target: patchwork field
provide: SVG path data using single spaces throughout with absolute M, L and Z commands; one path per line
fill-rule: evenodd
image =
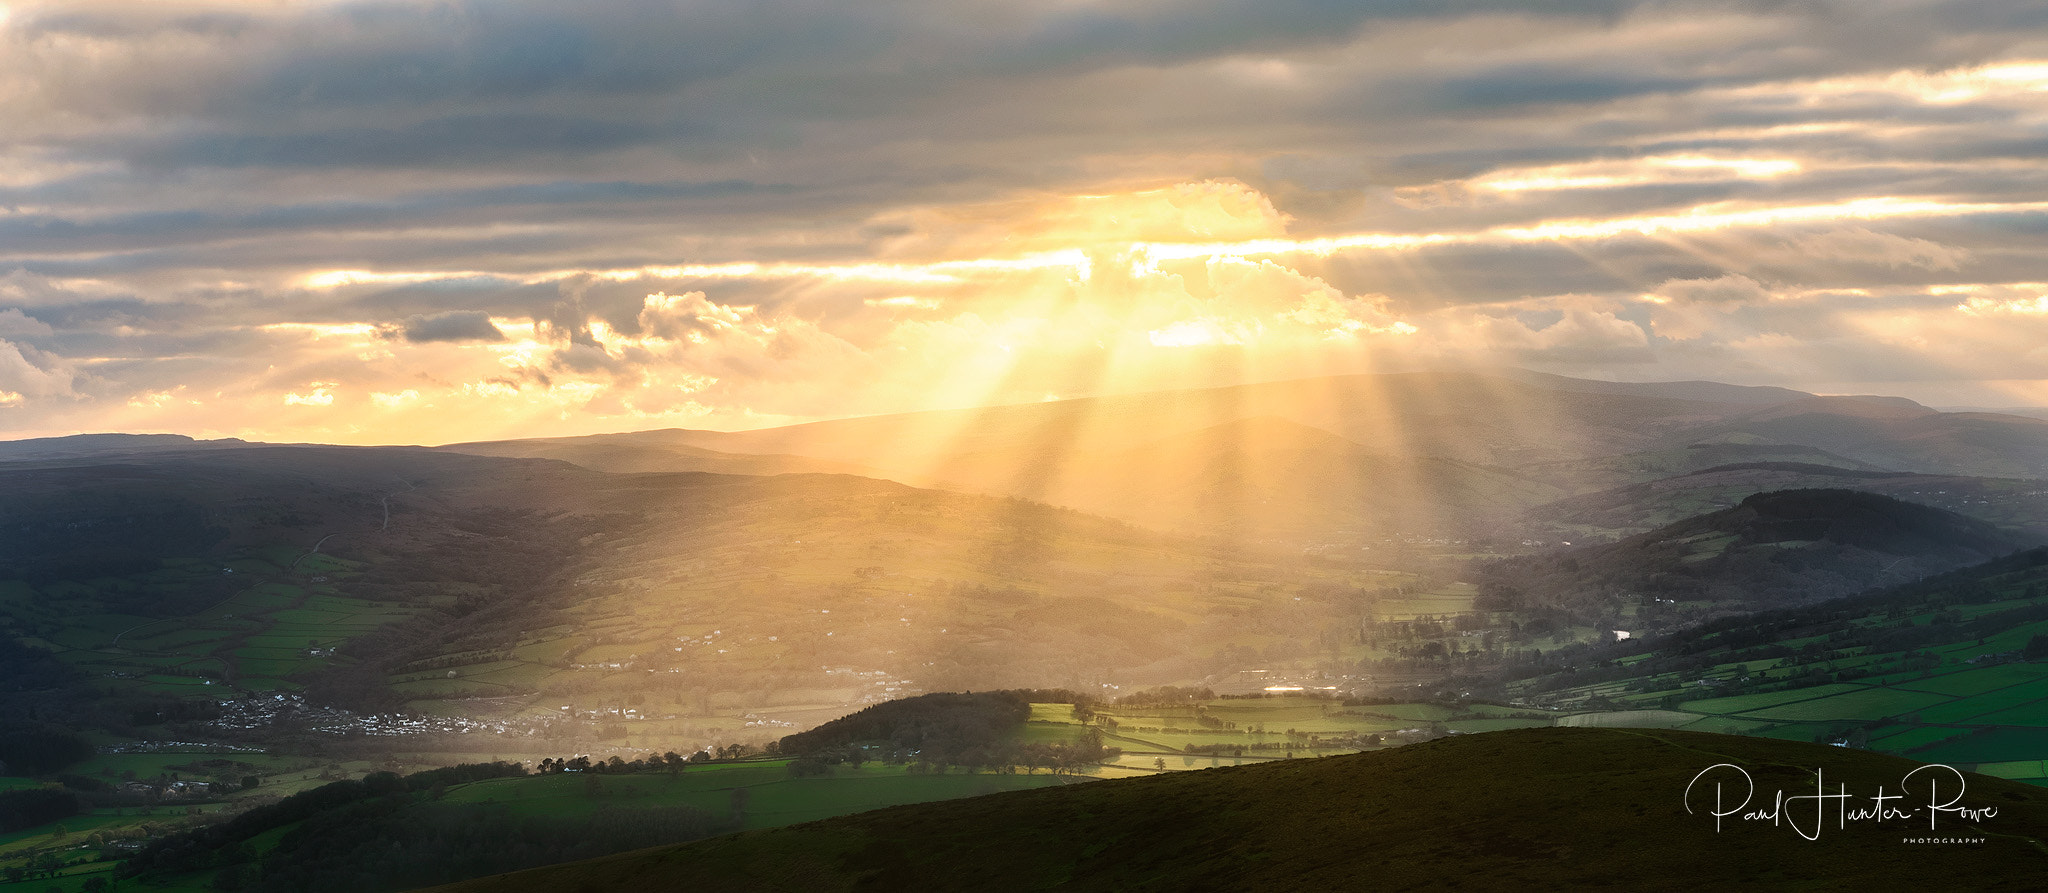
M 1568 675 L 1520 682 L 1513 690 L 1531 703 L 1583 710 L 1558 721 L 1568 725 L 1632 724 L 1842 744 L 1970 768 L 1993 767 L 2002 776 L 2048 785 L 2039 763 L 2048 752 L 2048 568 L 2021 566 L 1980 576 L 1967 575 L 1872 598 L 1869 604 L 1840 603 L 1742 622 L 1681 646 L 1688 656 L 1644 655 L 1616 663 L 1634 673 L 1571 686 Z

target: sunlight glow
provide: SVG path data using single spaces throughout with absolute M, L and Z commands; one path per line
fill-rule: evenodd
M 593 275 L 616 281 L 625 281 L 649 278 L 684 279 L 702 278 L 757 279 L 812 278 L 829 280 L 893 282 L 913 284 L 941 284 L 958 282 L 965 275 L 1079 267 L 1086 263 L 1086 256 L 1079 248 L 1008 258 L 985 258 L 917 264 L 864 263 L 860 264 L 816 264 L 740 262 L 659 267 L 655 266 L 597 272 Z M 550 274 L 550 279 L 572 274 Z
M 1216 320 L 1204 318 L 1176 322 L 1164 328 L 1148 332 L 1149 343 L 1161 347 L 1184 347 L 1223 344 L 1242 344 L 1256 336 L 1256 330 L 1248 331 L 1243 326 L 1228 326 Z
M 1468 181 L 1473 187 L 1501 192 L 1542 191 L 1623 187 L 1678 182 L 1706 182 L 1735 178 L 1768 179 L 1799 173 L 1803 165 L 1791 159 L 1718 158 L 1694 155 L 1653 157 L 1620 161 L 1602 161 L 1498 171 Z
M 1930 105 L 1949 105 L 1987 98 L 2048 91 L 2048 60 L 2016 60 L 1928 73 L 1914 70 L 1893 71 L 1882 75 L 1862 75 L 1746 86 L 1726 91 L 1726 96 L 1766 99 L 1792 99 L 1802 106 L 1818 107 L 1832 100 L 1874 94 L 1890 93 Z
M 287 322 L 262 325 L 259 329 L 265 332 L 296 332 L 308 334 L 317 339 L 336 337 L 354 337 L 361 338 L 376 335 L 377 326 L 367 323 L 348 323 L 332 324 Z
M 399 272 L 381 272 L 362 270 L 330 270 L 305 275 L 299 280 L 302 287 L 325 290 L 355 285 L 398 285 L 428 282 L 491 277 L 495 274 L 472 271 L 452 272 L 425 272 L 421 271 Z

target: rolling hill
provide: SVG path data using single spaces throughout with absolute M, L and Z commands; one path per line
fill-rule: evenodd
M 954 457 L 938 487 L 1008 493 L 1164 529 L 1305 541 L 1390 537 L 1403 534 L 1511 536 L 1516 529 L 1505 521 L 1563 492 L 1551 484 L 1496 469 L 1438 457 L 1379 454 L 1327 431 L 1275 417 L 1263 416 L 1237 420 L 1111 452 L 1080 454 L 1017 474 L 1011 454 L 987 453 Z M 1001 487 L 988 485 L 1012 475 Z
M 0 632 L 17 678 L 46 680 L 68 667 L 69 682 L 5 694 L 0 716 L 41 710 L 138 735 L 137 721 L 162 722 L 152 704 L 188 700 L 215 714 L 223 700 L 299 693 L 361 712 L 410 711 L 510 722 L 542 747 L 588 745 L 600 731 L 655 742 L 726 742 L 824 720 L 860 703 L 930 689 L 1178 681 L 1213 673 L 1217 655 L 1348 623 L 1345 566 L 1176 538 L 1038 503 L 930 490 L 844 474 L 601 473 L 557 460 L 484 457 L 415 448 L 249 447 L 0 464 Z M 288 734 L 213 728 L 207 734 Z
M 1894 793 L 1918 763 L 1870 753 L 1791 742 L 1669 731 L 1542 729 L 1460 736 L 1381 752 L 1180 773 L 901 807 L 478 880 L 436 889 L 448 893 L 547 890 L 657 891 L 684 885 L 747 890 L 1207 890 L 1614 887 L 1718 890 L 1757 885 L 1831 887 L 2034 889 L 2048 866 L 2048 791 L 1995 778 L 1969 777 L 1961 802 L 1997 811 L 1973 822 L 1941 816 L 1932 832 L 1920 821 L 1837 823 L 1831 811 L 1810 841 L 1787 826 L 1730 817 L 1717 831 L 1705 786 L 1686 791 L 1704 769 L 1723 763 L 1743 768 L 1765 805 L 1776 792 L 1810 793 L 1818 770 L 1832 794 L 1839 783 L 1864 808 L 1880 784 Z M 1966 845 L 1912 844 L 1929 838 L 1981 841 Z M 1741 783 L 1726 768 L 1707 782 Z
M 1753 494 L 1732 508 L 1687 519 L 1617 542 L 1503 560 L 1483 570 L 1482 607 L 1523 612 L 1551 607 L 1620 621 L 1624 607 L 1713 602 L 1750 609 L 1837 597 L 1987 561 L 2038 542 L 1975 519 L 1875 494 L 1839 489 L 1806 489 Z M 1656 612 L 1637 612 L 1638 623 Z
M 663 472 L 702 472 L 726 474 L 767 475 L 798 473 L 849 474 L 883 479 L 887 475 L 865 466 L 790 455 L 729 453 L 677 443 L 664 432 L 643 432 L 634 434 L 460 443 L 442 447 L 445 451 L 484 456 L 557 459 L 599 471 L 622 473 Z
M 1556 500 L 1733 464 L 1779 462 L 1962 477 L 2048 477 L 2048 421 L 1985 413 L 1942 413 L 1896 397 L 1824 397 L 1778 388 L 1749 388 L 1706 382 L 1628 383 L 1586 381 L 1514 370 L 1364 375 L 839 420 L 740 432 L 669 430 L 566 440 L 448 446 L 448 450 L 548 456 L 610 469 L 744 470 L 739 456 L 756 456 L 762 469 L 807 470 L 806 462 L 916 485 L 1040 500 L 1170 530 L 1303 542 L 1429 537 L 1514 539 L 1557 535 L 1544 506 Z
M 1757 493 L 1797 489 L 1851 489 L 1884 495 L 1973 517 L 2025 535 L 2048 536 L 2048 483 L 2037 479 L 1935 475 L 1885 471 L 1840 464 L 1774 460 L 1717 464 L 1644 482 L 1566 497 L 1528 510 L 1535 526 L 1561 539 L 1589 538 L 1612 532 L 1638 533 L 1692 516 L 1734 507 L 1742 500 Z

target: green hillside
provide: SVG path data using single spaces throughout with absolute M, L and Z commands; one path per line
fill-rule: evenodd
M 547 890 L 666 891 L 678 888 L 772 890 L 1033 890 L 1534 889 L 1605 886 L 1627 889 L 1723 889 L 1763 884 L 1783 887 L 2036 889 L 2048 863 L 2048 792 L 1991 778 L 1970 777 L 1960 804 L 1997 811 L 1974 822 L 1941 815 L 1934 835 L 1982 842 L 1940 845 L 1908 843 L 1929 836 L 1924 820 L 1837 824 L 1832 812 L 1814 841 L 1783 825 L 1727 818 L 1717 833 L 1706 787 L 1694 790 L 1688 815 L 1686 788 L 1700 772 L 1723 762 L 1743 767 L 1763 797 L 1812 792 L 1817 771 L 1866 805 L 1880 785 L 1894 794 L 1916 763 L 1892 757 L 1798 743 L 1670 731 L 1548 729 L 1464 736 L 1382 752 L 1172 774 L 905 807 L 518 873 L 441 888 L 449 893 Z
M 751 829 L 769 828 L 891 806 L 1074 783 L 1077 776 L 1033 773 L 938 774 L 900 765 L 838 765 L 820 773 L 792 773 L 786 760 L 666 763 L 658 756 L 650 762 L 586 761 L 566 769 L 550 765 L 538 775 L 503 763 L 467 765 L 404 776 L 384 772 L 333 783 L 237 812 L 225 821 L 154 839 L 119 867 L 85 858 L 75 871 L 115 871 L 145 889 L 244 889 L 257 893 L 352 893 L 397 890 Z M 80 862 L 81 852 L 43 834 L 20 842 L 69 862 Z M 13 864 L 33 864 L 24 850 Z
M 1987 773 L 2048 785 L 2048 632 L 2048 550 L 2033 550 L 1928 580 L 1822 603 L 1723 619 L 1668 636 L 1553 651 L 1537 663 L 1520 667 L 1505 693 L 1519 702 L 1588 712 L 1560 717 L 1560 724 L 1675 727 L 1812 741 L 1828 741 L 1957 765 Z

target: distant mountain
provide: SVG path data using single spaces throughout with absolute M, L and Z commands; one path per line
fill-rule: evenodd
M 1748 435 L 1783 444 L 1803 444 L 1891 470 L 1983 476 L 2048 477 L 2048 420 L 1986 413 L 1943 413 L 1900 398 L 1848 397 L 1821 397 L 1781 404 L 1703 427 L 1695 436 L 1702 438 Z
M 1840 596 L 1982 562 L 2036 543 L 1972 518 L 1879 495 L 1840 489 L 1807 489 L 1751 495 L 1734 508 L 1695 517 L 1613 543 L 1503 560 L 1484 570 L 1481 605 L 1501 610 L 1559 608 L 1587 615 L 1619 616 L 1625 608 L 1665 600 L 1679 602 L 1725 602 L 1747 606 L 1782 605 Z
M 2035 418 L 2048 419 L 2048 407 L 2038 406 L 1996 407 L 1966 406 L 1938 407 L 1941 411 L 1951 413 L 1977 413 L 2022 416 Z
M 1794 392 L 1706 389 L 1745 398 L 1735 402 L 1701 399 L 1702 389 L 1686 383 L 1673 387 L 1471 372 L 1418 372 L 1336 377 L 841 420 L 742 432 L 675 432 L 680 443 L 733 452 L 797 454 L 863 463 L 894 470 L 934 471 L 956 455 L 1010 453 L 1027 463 L 1059 461 L 1070 456 L 1135 448 L 1176 433 L 1189 433 L 1248 418 L 1274 417 L 1327 431 L 1382 455 L 1432 456 L 1483 465 L 1505 466 L 1589 457 L 1652 447 L 1684 432 L 1735 419 L 1773 401 L 1810 398 Z
M 1564 492 L 1550 484 L 1502 470 L 1444 458 L 1381 453 L 1317 428 L 1269 416 L 1244 419 L 1169 437 L 1126 450 L 1076 456 L 1073 461 L 1047 466 L 1032 478 L 1014 480 L 996 490 L 1168 529 L 1312 539 L 1422 532 L 1439 535 L 1478 532 L 1507 536 L 1510 525 L 1488 525 L 1487 519 L 1510 520 L 1525 508 L 1554 498 Z M 986 483 L 999 474 L 1007 455 L 980 456 L 980 468 L 963 461 L 948 468 L 962 479 Z
M 1707 381 L 1649 382 L 1614 382 L 1582 379 L 1511 368 L 1502 368 L 1493 372 L 1498 375 L 1531 383 L 1548 389 L 1586 393 L 1660 397 L 1674 399 L 1733 404 L 1775 405 L 1810 398 L 1813 394 L 1786 388 L 1767 386 L 1743 386 Z
M 1515 469 L 1518 473 L 1576 491 L 1589 487 L 1608 488 L 1702 472 L 1710 469 L 1755 463 L 1796 464 L 1879 473 L 1885 469 L 1810 446 L 1739 441 L 1695 442 L 1682 447 L 1627 453 L 1566 462 L 1529 465 Z
M 1915 761 L 1813 744 L 1672 731 L 1601 729 L 1536 729 L 1462 736 L 1371 753 L 1165 774 L 906 806 L 436 887 L 444 893 L 546 890 L 666 891 L 684 887 L 770 891 L 1060 889 L 1064 890 L 1525 889 L 1744 889 L 1798 883 L 1835 888 L 1938 889 L 1964 882 L 1976 890 L 2037 889 L 2048 864 L 2048 791 L 2004 779 L 1968 776 L 1961 802 L 1997 811 L 1976 821 L 1940 816 L 1932 835 L 1981 839 L 1972 846 L 1910 846 L 1901 837 L 1929 836 L 1925 821 L 1844 822 L 1797 814 L 1820 839 L 1808 840 L 1782 822 L 1711 818 L 1712 788 L 1686 789 L 1708 767 L 1728 763 L 1744 773 L 1722 770 L 1731 804 L 1746 774 L 1761 808 L 1779 793 L 1811 795 L 1815 772 L 1866 807 L 1879 788 L 1897 794 Z
M 444 445 L 437 450 L 483 456 L 557 459 L 598 471 L 622 473 L 663 472 L 704 472 L 724 474 L 767 475 L 798 473 L 851 474 L 876 478 L 888 477 L 878 470 L 859 465 L 799 456 L 771 454 L 758 455 L 731 453 L 690 446 L 659 436 L 668 432 L 643 432 L 636 434 L 476 442 Z
M 1898 397 L 1836 396 L 1705 382 L 1624 383 L 1581 380 L 1515 369 L 1359 375 L 840 420 L 741 432 L 670 430 L 580 439 L 455 446 L 450 449 L 561 458 L 600 469 L 730 471 L 839 470 L 932 487 L 1041 500 L 1172 530 L 1307 542 L 1384 537 L 1547 538 L 1559 528 L 1539 507 L 1554 500 L 1732 464 L 1782 462 L 1951 476 L 2048 477 L 2048 421 L 2014 416 L 1942 413 Z M 731 457 L 758 456 L 758 467 Z
M 131 434 L 109 433 L 0 441 L 0 462 L 48 459 L 67 459 L 98 455 L 175 450 L 234 448 L 250 445 L 241 439 L 196 440 L 188 436 L 171 434 Z
M 1836 457 L 1836 461 L 1818 465 L 1810 461 L 1751 461 L 1718 465 L 1635 484 L 1566 497 L 1528 510 L 1531 525 L 1548 537 L 1571 539 L 1599 531 L 1641 532 L 1695 515 L 1731 508 L 1753 494 L 1777 490 L 1847 488 L 1890 496 L 1951 511 L 2029 535 L 2048 537 L 2048 482 L 2018 478 L 1978 477 L 1882 471 Z M 1797 454 L 1806 448 L 1757 448 Z M 1726 455 L 1717 448 L 1700 457 L 1705 460 Z
M 1591 381 L 1510 369 L 1358 375 L 846 419 L 740 432 L 670 429 L 626 434 L 453 444 L 442 451 L 559 460 L 609 472 L 835 473 L 887 479 L 907 484 L 1044 501 L 1175 531 L 1300 542 L 1418 536 L 1481 539 L 1549 538 L 1565 529 L 1542 507 L 1553 501 L 1735 464 L 1784 462 L 1953 477 L 2048 478 L 2048 420 L 1988 413 L 1943 413 L 1895 396 L 1835 396 L 1697 381 L 1645 383 Z M 196 442 L 166 435 L 95 435 L 0 444 L 0 460 L 245 446 L 237 441 Z

